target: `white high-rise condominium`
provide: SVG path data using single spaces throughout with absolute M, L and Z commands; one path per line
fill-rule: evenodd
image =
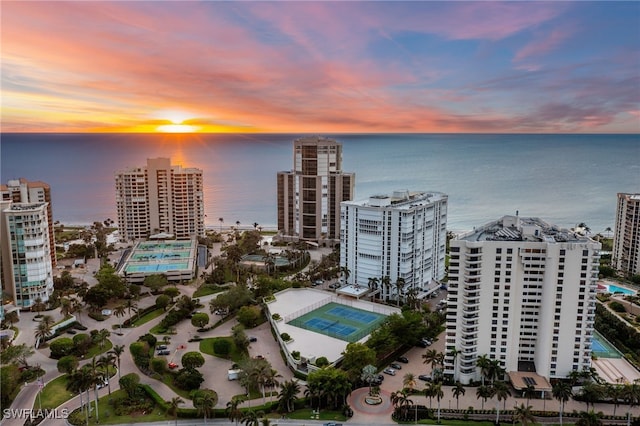
M 390 298 L 403 300 L 407 295 L 423 296 L 440 287 L 439 282 L 445 274 L 446 226 L 448 196 L 438 192 L 419 192 L 397 191 L 390 195 L 371 196 L 367 201 L 353 202 L 342 202 L 341 208 L 340 266 L 348 268 L 347 283 L 375 287 L 383 299 Z
M 15 203 L 11 201 L 0 201 L 0 233 L 2 237 L 0 247 L 2 266 L 2 289 L 11 299 L 12 304 L 19 308 L 30 308 L 39 298 L 43 302 L 48 301 L 53 291 L 53 274 L 51 258 L 55 250 L 50 246 L 48 212 L 48 203 Z
M 548 224 L 537 218 L 525 218 L 517 216 L 507 216 L 478 228 L 451 241 L 447 306 L 445 372 L 464 384 L 481 379 L 481 371 L 477 364 L 478 358 L 484 355 L 501 365 L 507 372 L 532 371 L 545 378 L 563 378 L 573 371 L 582 371 L 590 367 L 595 313 L 595 301 L 601 244 L 587 237 Z
M 204 218 L 203 183 L 202 170 L 172 165 L 169 158 L 147 159 L 147 167 L 133 168 L 118 172 L 115 178 L 118 225 L 122 241 L 145 239 L 155 234 L 164 233 L 180 238 L 186 238 L 205 235 Z
M 278 229 L 283 237 L 293 240 L 324 241 L 331 243 L 339 240 L 340 230 L 340 202 L 352 199 L 354 187 L 354 174 L 342 172 L 342 145 L 333 139 L 317 136 L 309 136 L 296 139 L 293 144 L 294 166 L 292 171 L 277 172 L 277 193 Z
M 617 193 L 618 200 L 615 227 L 612 259 L 614 267 L 619 271 L 629 275 L 640 275 L 640 194 Z

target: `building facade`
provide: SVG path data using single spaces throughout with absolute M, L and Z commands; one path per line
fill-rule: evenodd
M 15 203 L 47 203 L 47 215 L 49 226 L 49 245 L 53 253 L 55 253 L 55 232 L 52 211 L 51 189 L 49 184 L 41 181 L 29 181 L 23 178 L 13 180 L 9 180 L 6 185 L 0 185 L 0 199 L 3 201 L 11 201 Z M 52 268 L 56 268 L 56 255 L 51 256 Z
M 2 279 L 3 289 L 11 300 L 12 304 L 21 309 L 30 308 L 39 298 L 43 302 L 47 302 L 53 291 L 53 272 L 51 258 L 54 254 L 54 250 L 50 245 L 49 234 L 48 203 L 15 203 L 11 201 L 0 201 L 0 232 L 2 236 L 0 249 L 2 266 Z
M 601 244 L 589 238 L 548 224 L 537 218 L 523 218 L 517 216 L 504 216 L 450 242 L 450 255 L 447 306 L 445 372 L 465 384 L 482 379 L 477 359 L 484 355 L 500 364 L 507 372 L 532 371 L 546 378 L 565 378 L 573 371 L 581 371 L 590 368 L 595 314 L 595 302 Z
M 203 185 L 202 170 L 172 165 L 169 158 L 147 159 L 147 166 L 117 172 L 115 179 L 118 225 L 121 239 L 125 241 L 146 239 L 153 235 L 163 233 L 170 234 L 179 239 L 205 235 Z
M 291 171 L 279 172 L 277 176 L 278 229 L 283 237 L 295 240 L 322 241 L 337 242 L 340 237 L 340 202 L 353 199 L 355 174 L 342 172 L 342 145 L 333 139 L 317 136 L 295 139 L 293 149 L 294 166 Z
M 438 192 L 420 192 L 396 191 L 392 195 L 374 196 L 363 202 L 342 202 L 341 211 L 340 265 L 348 269 L 347 283 L 368 286 L 374 282 L 383 299 L 391 298 L 403 300 L 408 293 L 412 293 L 416 296 L 425 295 L 438 289 L 445 273 L 446 229 L 448 196 Z
M 612 259 L 614 268 L 628 275 L 640 275 L 640 194 L 618 193 L 617 195 L 618 201 L 617 206 Z

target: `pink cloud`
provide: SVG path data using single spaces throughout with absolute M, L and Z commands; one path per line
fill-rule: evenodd
M 519 50 L 514 57 L 514 62 L 521 62 L 532 57 L 539 57 L 555 49 L 574 32 L 566 27 L 554 30 L 540 38 L 532 41 Z

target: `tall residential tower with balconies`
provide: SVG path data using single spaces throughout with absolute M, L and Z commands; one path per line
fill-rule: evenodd
M 601 244 L 589 238 L 548 224 L 537 218 L 524 218 L 517 216 L 507 216 L 478 228 L 450 242 L 450 255 L 447 308 L 445 373 L 466 384 L 481 379 L 481 370 L 477 364 L 479 358 L 484 355 L 496 362 L 510 374 L 520 372 L 531 376 L 535 374 L 547 379 L 567 377 L 572 371 L 581 371 L 590 368 L 595 314 L 595 302 Z
M 612 257 L 613 265 L 617 270 L 628 275 L 640 275 L 640 194 L 618 193 L 617 195 L 618 199 Z
M 0 254 L 2 265 L 2 289 L 9 297 L 13 305 L 22 309 L 29 308 L 39 299 L 46 303 L 53 292 L 53 273 L 51 257 L 55 256 L 54 248 L 50 246 L 49 234 L 48 203 L 44 202 L 34 203 L 15 203 L 11 201 L 0 201 L 0 233 L 2 237 L 0 245 Z
M 147 159 L 147 167 L 131 168 L 117 173 L 115 178 L 118 225 L 122 241 L 146 239 L 155 234 L 163 233 L 170 234 L 178 238 L 189 238 L 195 236 L 205 236 L 202 170 L 172 165 L 169 158 Z
M 340 236 L 340 202 L 353 199 L 355 174 L 342 172 L 342 145 L 334 140 L 319 136 L 310 136 L 296 139 L 293 145 L 294 168 L 290 171 L 277 173 L 277 190 L 278 230 L 285 239 L 333 243 L 338 241 Z
M 394 194 L 373 196 L 365 201 L 357 202 L 353 201 L 341 203 L 340 265 L 349 269 L 347 283 L 365 286 L 376 286 L 371 291 L 378 292 L 383 300 L 390 299 L 406 301 L 407 297 L 422 298 L 439 289 L 445 272 L 446 229 L 448 196 L 439 192 L 424 192 L 395 191 Z

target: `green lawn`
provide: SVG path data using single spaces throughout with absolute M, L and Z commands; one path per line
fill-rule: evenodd
M 47 383 L 34 402 L 34 409 L 40 409 L 40 400 L 42 404 L 42 409 L 53 409 L 75 396 L 73 393 L 66 390 L 67 379 L 67 375 L 62 375 Z
M 224 291 L 226 289 L 215 285 L 204 284 L 198 288 L 194 293 L 192 297 L 197 298 L 217 293 Z
M 108 339 L 104 342 L 104 343 L 103 347 L 100 347 L 100 344 L 94 344 L 91 346 L 84 359 L 90 359 L 94 357 L 95 356 L 105 353 L 110 350 L 113 346 L 112 342 Z
M 341 411 L 324 410 L 320 410 L 318 420 L 325 420 L 346 421 L 347 419 Z M 287 418 L 292 419 L 303 420 L 316 419 L 315 415 L 311 408 L 305 408 L 287 414 Z
M 134 321 L 133 320 L 132 326 L 134 327 L 142 325 L 160 316 L 166 312 L 164 309 L 159 308 L 154 310 L 147 313 Z
M 203 353 L 222 358 L 231 360 L 235 362 L 238 362 L 247 355 L 239 351 L 233 341 L 232 337 L 228 336 L 223 337 L 217 337 L 204 339 L 200 341 L 199 350 Z M 214 342 L 217 340 L 227 340 L 231 345 L 230 353 L 226 355 L 215 353 L 214 348 Z
M 100 422 L 96 424 L 95 417 L 90 418 L 89 425 L 118 424 L 123 424 L 147 422 L 156 422 L 170 420 L 171 418 L 165 415 L 163 411 L 156 406 L 150 413 L 144 414 L 140 413 L 120 416 L 116 416 L 113 412 L 113 408 L 109 403 L 109 396 L 107 395 L 99 399 L 98 408 L 99 406 L 99 416 Z M 122 398 L 126 398 L 126 393 L 123 389 L 113 392 L 110 398 L 114 400 Z

